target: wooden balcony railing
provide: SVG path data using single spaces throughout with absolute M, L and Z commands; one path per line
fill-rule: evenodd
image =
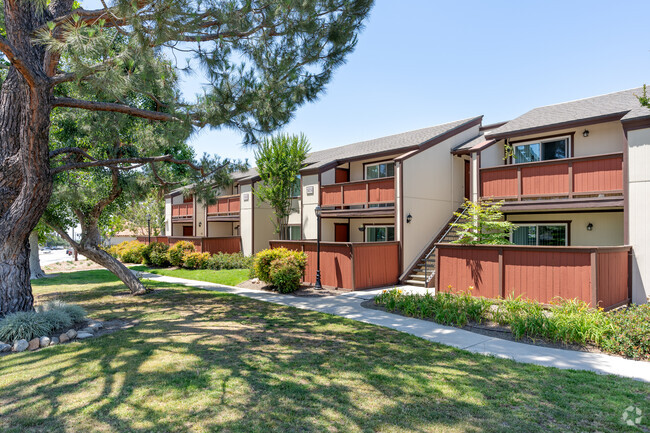
M 536 198 L 569 198 L 591 196 L 603 194 L 612 195 L 623 195 L 623 153 L 616 153 L 593 156 L 570 158 L 529 163 L 516 164 L 485 168 L 480 169 L 480 178 L 481 198 L 493 199 L 518 200 Z
M 187 241 L 192 243 L 198 252 L 207 252 L 214 254 L 221 252 L 226 253 L 235 253 L 241 251 L 241 236 L 219 237 L 199 237 L 177 236 L 151 236 L 151 242 L 160 242 L 170 245 L 170 246 L 180 241 Z M 138 236 L 137 240 L 146 244 L 148 243 L 148 236 Z
M 393 177 L 341 183 L 323 186 L 321 188 L 320 206 L 341 206 L 364 205 L 367 207 L 371 204 L 395 203 L 395 182 Z
M 231 195 L 229 196 L 221 196 L 217 198 L 217 203 L 208 206 L 207 211 L 208 215 L 213 215 L 218 216 L 239 214 L 240 210 L 240 195 Z
M 172 218 L 185 219 L 189 219 L 193 217 L 193 203 L 185 203 L 181 204 L 176 204 L 172 205 Z

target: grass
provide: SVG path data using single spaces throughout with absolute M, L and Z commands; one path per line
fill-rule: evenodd
M 583 372 L 552 369 L 478 355 L 443 346 L 395 331 L 334 316 L 270 304 L 241 297 L 151 281 L 159 290 L 143 297 L 117 296 L 126 289 L 107 271 L 84 271 L 33 282 L 38 303 L 56 298 L 83 306 L 92 318 L 139 320 L 138 326 L 98 338 L 0 358 L 0 431 L 7 432 L 246 432 L 482 432 L 649 431 L 650 385 L 626 379 Z M 641 429 L 634 430 L 621 422 L 622 413 L 630 404 L 644 410 Z
M 149 268 L 145 266 L 136 266 L 131 269 L 162 275 L 195 280 L 227 285 L 234 286 L 250 278 L 250 269 L 215 270 L 201 270 L 179 269 L 167 269 Z

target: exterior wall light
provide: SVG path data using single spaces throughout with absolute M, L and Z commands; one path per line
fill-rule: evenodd
M 361 232 L 364 232 L 365 231 L 365 227 L 364 226 L 360 226 L 359 228 L 358 226 L 358 230 Z
M 406 222 L 408 223 L 412 223 L 411 222 L 413 218 L 411 214 L 409 213 L 406 218 Z
M 589 135 L 589 130 L 585 129 L 583 132 L 583 137 L 588 137 Z
M 587 227 L 585 228 L 589 231 L 592 231 L 593 229 L 593 225 L 592 223 L 588 223 Z

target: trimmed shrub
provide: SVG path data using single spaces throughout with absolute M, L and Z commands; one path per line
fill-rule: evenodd
M 640 359 L 650 360 L 650 304 L 632 305 L 627 308 L 607 313 L 611 320 L 611 329 L 606 332 L 603 338 L 602 347 L 607 351 L 629 357 Z
M 231 254 L 218 252 L 218 253 L 213 255 L 209 258 L 207 267 L 214 270 L 229 269 L 249 269 L 253 266 L 254 257 L 251 256 L 247 257 L 240 252 Z
M 143 259 L 143 252 L 147 245 L 137 241 L 126 241 L 118 244 L 116 250 L 119 257 L 121 261 L 128 263 L 142 263 Z
M 170 247 L 167 244 L 159 242 L 153 242 L 146 246 L 142 253 L 143 259 L 143 264 L 159 267 L 166 267 L 170 264 L 168 252 Z
M 300 281 L 306 267 L 307 261 L 307 255 L 303 252 L 288 250 L 285 248 L 263 250 L 255 256 L 253 270 L 257 277 L 261 280 L 270 284 L 277 290 L 282 293 L 289 293 L 297 290 L 300 286 Z
M 203 253 L 195 252 L 187 252 L 183 257 L 182 266 L 189 269 L 206 269 L 207 267 L 210 256 L 208 252 Z
M 191 252 L 195 252 L 195 246 L 191 242 L 185 241 L 179 241 L 171 246 L 168 251 L 169 259 L 171 265 L 179 267 L 183 265 L 183 258 L 185 254 Z

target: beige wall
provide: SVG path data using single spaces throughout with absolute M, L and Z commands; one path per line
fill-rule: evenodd
M 395 218 L 355 218 L 349 220 L 350 230 L 350 242 L 364 242 L 364 232 L 360 231 L 359 228 L 365 225 L 380 225 L 395 226 Z M 322 218 L 322 241 L 329 242 L 334 242 L 335 238 L 334 233 L 334 224 L 348 224 L 348 219 L 344 218 Z
M 249 184 L 245 184 L 240 187 L 241 191 L 240 196 L 240 231 L 242 243 L 243 254 L 249 256 L 253 254 L 253 201 L 251 185 Z
M 650 170 L 648 166 L 650 159 L 650 129 L 643 129 L 628 132 L 629 154 L 629 194 L 628 198 L 629 208 L 629 242 L 633 248 L 633 303 L 645 303 L 650 294 L 650 222 L 648 217 L 650 208 Z
M 207 237 L 227 237 L 236 235 L 236 231 L 234 230 L 234 226 L 240 223 L 226 222 L 216 222 L 207 222 L 208 226 Z
M 270 206 L 260 201 L 253 194 L 253 203 L 255 207 L 254 212 L 253 224 L 255 225 L 254 233 L 253 254 L 265 249 L 269 249 L 269 240 L 273 240 L 278 239 L 272 219 L 274 216 L 273 211 Z
M 622 211 L 615 212 L 564 213 L 542 214 L 508 215 L 507 220 L 515 222 L 541 222 L 546 221 L 565 222 L 569 222 L 570 239 L 569 241 L 571 246 L 617 246 L 624 245 L 624 216 Z M 590 223 L 594 225 L 592 231 L 588 231 L 586 227 Z
M 172 204 L 172 200 L 169 196 L 165 200 L 165 235 L 168 235 L 172 233 L 171 220 L 172 222 L 172 210 L 171 206 Z
M 205 237 L 206 219 L 206 211 L 205 207 L 203 203 L 195 199 L 195 203 L 194 216 L 195 221 L 194 225 L 195 229 L 195 236 L 201 237 Z
M 302 176 L 302 190 L 303 212 L 302 216 L 303 232 L 303 239 L 316 239 L 317 235 L 317 229 L 316 218 L 314 210 L 319 202 L 319 195 L 318 174 Z M 310 187 L 314 190 L 312 195 L 308 195 L 307 192 Z
M 449 139 L 411 157 L 403 161 L 403 200 L 404 208 L 400 210 L 400 215 L 404 222 L 403 245 L 403 262 L 405 268 L 415 259 L 420 251 L 427 246 L 445 225 L 452 216 L 454 211 L 463 203 L 464 189 L 464 159 L 449 154 L 452 148 L 477 136 L 479 132 L 477 125 Z M 406 218 L 409 212 L 412 216 L 412 223 L 406 223 Z
M 183 236 L 183 226 L 192 226 L 192 223 L 183 223 L 185 224 L 177 223 L 173 223 L 172 226 L 172 232 L 171 236 Z

